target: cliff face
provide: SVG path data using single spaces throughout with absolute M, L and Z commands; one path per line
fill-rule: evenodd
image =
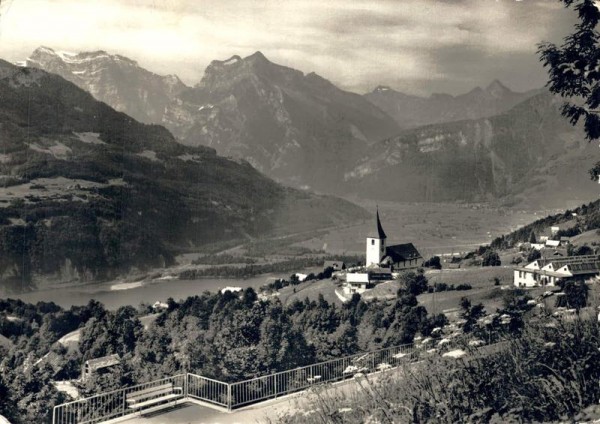
M 60 76 L 92 94 L 96 99 L 106 103 L 115 109 L 126 113 L 140 122 L 161 124 L 164 120 L 165 111 L 172 103 L 176 103 L 177 96 L 187 87 L 174 75 L 161 76 L 148 71 L 138 65 L 137 61 L 118 55 L 111 55 L 104 51 L 89 52 L 74 54 L 58 52 L 46 47 L 39 47 L 25 62 L 26 66 L 40 68 Z
M 306 75 L 296 70 L 274 64 L 258 52 L 244 59 L 235 56 L 226 61 L 214 61 L 209 65 L 201 82 L 189 94 L 189 101 L 196 100 L 199 112 L 194 125 L 185 132 L 184 143 L 194 145 L 201 144 L 213 147 L 221 154 L 245 158 L 259 170 L 276 179 L 289 184 L 330 191 L 339 185 L 344 169 L 359 158 L 369 144 L 396 133 L 399 129 L 391 118 L 360 96 L 340 90 L 328 81 L 315 74 Z
M 588 181 L 586 170 L 594 160 L 590 153 L 594 146 L 588 145 L 579 129 L 571 127 L 560 114 L 561 101 L 547 93 L 535 96 L 502 114 L 488 118 L 432 125 L 404 131 L 398 135 L 373 146 L 370 154 L 345 175 L 347 184 L 357 192 L 377 198 L 390 198 L 400 200 L 435 201 L 452 201 L 456 200 L 479 201 L 510 197 L 518 201 L 526 201 L 531 195 L 541 201 L 546 197 L 545 204 L 552 204 L 552 197 L 558 203 L 566 197 L 572 199 L 580 197 L 584 200 L 596 189 Z

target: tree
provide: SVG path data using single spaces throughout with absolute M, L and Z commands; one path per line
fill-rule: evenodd
M 586 306 L 589 293 L 589 289 L 583 280 L 578 281 L 568 281 L 558 282 L 565 295 L 557 297 L 556 306 L 559 307 L 561 306 L 578 310 L 578 311 Z
M 532 249 L 528 254 L 527 258 L 527 262 L 530 263 L 536 260 L 537 259 L 541 258 L 541 253 L 540 251 L 536 249 Z
M 399 276 L 398 279 L 401 284 L 401 288 L 399 289 L 398 296 L 401 296 L 403 292 L 416 296 L 427 291 L 428 289 L 428 280 L 424 275 L 422 271 L 416 273 L 411 271 L 411 272 L 404 273 Z
M 425 267 L 427 267 L 436 269 L 440 269 L 442 268 L 441 261 L 439 256 L 433 256 L 422 265 Z
M 594 253 L 593 249 L 589 246 L 585 245 L 583 245 L 579 247 L 573 252 L 574 257 L 575 256 L 580 256 L 589 255 L 593 255 Z
M 471 302 L 467 297 L 460 298 L 460 306 L 462 310 L 461 317 L 465 320 L 463 326 L 463 331 L 466 333 L 470 332 L 474 330 L 478 319 L 485 315 L 485 311 L 483 305 L 480 303 L 473 306 Z
M 549 76 L 548 84 L 550 91 L 572 100 L 563 104 L 562 113 L 573 126 L 583 119 L 587 140 L 591 141 L 600 138 L 600 50 L 599 43 L 600 35 L 596 30 L 600 17 L 600 13 L 595 0 L 561 0 L 567 8 L 572 7 L 577 11 L 579 20 L 575 27 L 574 32 L 566 37 L 563 45 L 559 47 L 552 43 L 541 43 L 538 47 L 538 52 L 543 65 L 548 68 Z M 596 180 L 600 174 L 600 161 L 590 171 L 591 178 Z
M 537 243 L 537 239 L 534 231 L 532 230 L 530 234 L 529 241 L 529 243 Z
M 501 261 L 499 256 L 498 253 L 492 250 L 487 250 L 484 254 L 482 260 L 482 266 L 499 266 L 501 265 Z

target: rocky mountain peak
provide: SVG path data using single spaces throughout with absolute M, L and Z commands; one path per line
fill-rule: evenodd
M 507 94 L 512 93 L 512 91 L 504 85 L 498 80 L 497 79 L 493 81 L 486 87 L 485 92 L 492 96 L 492 97 L 499 98 L 504 96 Z
M 28 67 L 39 68 L 58 75 L 91 93 L 95 98 L 104 102 L 142 122 L 149 123 L 162 123 L 165 108 L 169 106 L 175 97 L 187 88 L 176 75 L 161 76 L 153 73 L 139 66 L 137 61 L 118 54 L 111 54 L 103 50 L 75 53 L 65 52 L 43 46 L 36 49 L 24 63 Z
M 95 63 L 96 64 L 102 63 L 104 66 L 108 62 L 120 66 L 130 66 L 137 67 L 139 66 L 137 62 L 124 56 L 116 54 L 112 55 L 103 50 L 93 51 L 89 52 L 73 53 L 61 51 L 57 51 L 49 47 L 41 46 L 35 50 L 27 60 L 27 62 L 39 63 L 43 64 L 49 61 L 56 62 L 61 62 L 67 65 L 74 66 L 88 66 Z
M 235 55 L 225 60 L 213 60 L 206 69 L 203 78 L 196 88 L 204 88 L 213 91 L 225 87 L 230 86 L 241 80 L 250 78 L 259 79 L 263 79 L 272 83 L 283 80 L 289 80 L 294 78 L 304 76 L 301 72 L 270 62 L 259 50 L 253 54 L 244 58 Z
M 262 52 L 258 51 L 256 51 L 256 52 L 249 56 L 244 59 L 246 61 L 254 62 L 259 63 L 271 63 Z

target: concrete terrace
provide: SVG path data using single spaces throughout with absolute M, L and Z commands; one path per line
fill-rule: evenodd
M 118 421 L 127 424 L 245 424 L 277 422 L 277 418 L 286 414 L 297 413 L 311 414 L 311 403 L 319 397 L 323 397 L 327 399 L 335 397 L 342 397 L 347 398 L 359 393 L 362 389 L 358 383 L 360 381 L 376 381 L 383 373 L 377 372 L 366 376 L 357 377 L 332 384 L 319 385 L 307 390 L 256 404 L 229 412 L 224 408 L 215 407 L 202 402 L 193 400 L 182 403 L 172 407 Z M 403 368 L 399 367 L 385 372 L 386 375 L 400 373 Z

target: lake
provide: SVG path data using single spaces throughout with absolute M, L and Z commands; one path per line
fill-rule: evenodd
M 107 309 L 115 309 L 127 305 L 137 306 L 143 302 L 152 304 L 158 300 L 165 301 L 170 297 L 177 300 L 200 294 L 205 291 L 215 292 L 227 286 L 235 286 L 244 288 L 251 287 L 257 289 L 261 286 L 278 278 L 289 278 L 290 272 L 278 274 L 266 274 L 246 279 L 218 279 L 206 278 L 195 280 L 162 279 L 123 283 L 107 283 L 77 287 L 69 287 L 35 291 L 29 293 L 8 295 L 7 297 L 20 299 L 29 303 L 36 303 L 40 301 L 53 302 L 64 308 L 69 308 L 74 305 L 86 305 L 90 299 L 95 299 L 104 304 Z

